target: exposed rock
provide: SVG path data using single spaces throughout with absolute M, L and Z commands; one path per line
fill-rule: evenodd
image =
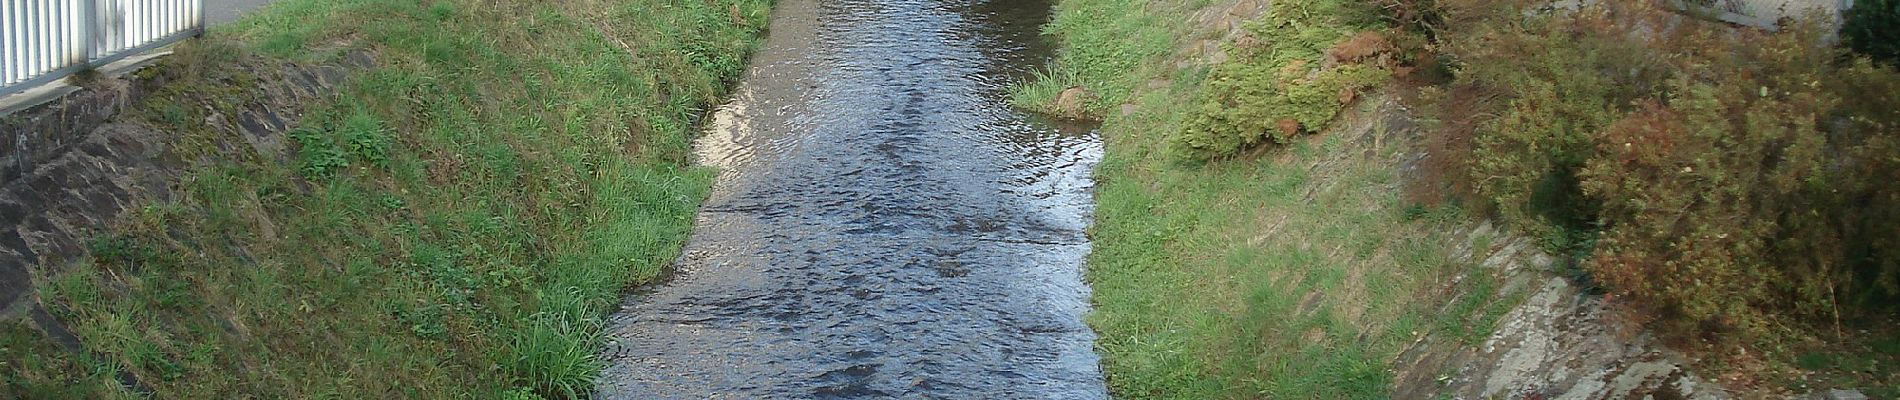
M 1393 361 L 1393 398 L 1509 399 L 1721 399 L 1731 397 L 1723 388 L 1703 380 L 1686 369 L 1687 362 L 1637 327 L 1623 324 L 1600 295 L 1593 295 L 1552 271 L 1557 259 L 1539 249 L 1530 238 L 1514 236 L 1488 222 L 1473 223 L 1447 234 L 1463 236 L 1462 245 L 1450 252 L 1454 259 L 1480 266 L 1476 273 L 1490 273 L 1502 282 L 1497 298 L 1511 298 L 1521 294 L 1524 300 L 1502 316 L 1494 330 L 1480 345 L 1473 346 L 1457 339 L 1428 334 L 1417 339 Z M 1417 160 L 1426 155 L 1410 155 L 1400 159 Z M 1400 112 L 1385 106 L 1386 112 Z
M 85 140 L 87 134 L 125 110 L 161 82 L 143 79 L 129 81 L 116 79 L 96 79 L 81 90 L 74 91 L 45 102 L 0 117 L 0 163 L 0 185 L 18 179 L 38 165 L 60 155 L 74 144 Z
M 1246 28 L 1246 24 L 1256 19 L 1267 11 L 1269 3 L 1265 0 L 1239 0 L 1228 3 L 1204 8 L 1193 16 L 1197 26 L 1202 27 L 1206 34 L 1197 36 L 1205 38 L 1185 47 L 1183 57 L 1175 57 L 1181 60 L 1197 60 L 1200 65 L 1215 65 L 1226 61 L 1229 57 L 1221 43 L 1232 43 L 1237 47 L 1256 46 L 1259 40 L 1250 36 Z M 1186 68 L 1188 65 L 1177 65 L 1177 68 Z
M 1856 390 L 1848 390 L 1836 389 L 1834 390 L 1829 390 L 1812 393 L 1808 398 L 1815 400 L 1868 400 L 1867 396 Z
M 14 134 L 5 141 L 14 145 L 0 150 L 7 163 L 0 174 L 0 214 L 0 310 L 24 310 L 15 303 L 29 302 L 33 275 L 55 275 L 63 265 L 88 253 L 86 241 L 130 210 L 172 197 L 168 186 L 197 160 L 184 160 L 169 150 L 178 133 L 117 116 L 139 102 L 139 97 L 169 80 L 167 70 L 145 77 L 106 78 L 106 82 L 0 120 L 0 131 Z M 290 150 L 283 136 L 300 122 L 303 103 L 331 95 L 347 76 L 347 69 L 374 64 L 373 58 L 361 51 L 347 54 L 345 66 L 286 66 L 274 68 L 248 64 L 236 66 L 256 75 L 262 83 L 252 89 L 249 103 L 238 106 L 234 118 L 215 112 L 203 121 L 214 131 L 222 134 L 217 146 L 229 150 L 248 148 L 248 153 L 270 160 L 285 160 Z M 164 64 L 149 68 L 177 68 Z
M 1478 347 L 1467 346 L 1454 339 L 1426 336 L 1413 344 L 1395 360 L 1395 398 L 1511 399 L 1622 399 L 1631 398 L 1720 399 L 1729 397 L 1723 389 L 1706 382 L 1684 368 L 1686 362 L 1644 333 L 1628 333 L 1618 326 L 1599 297 L 1585 293 L 1564 278 L 1553 276 L 1542 267 L 1550 260 L 1525 239 L 1513 239 L 1481 264 L 1497 269 L 1499 273 L 1514 275 L 1505 290 L 1526 286 L 1523 281 L 1539 282 L 1528 288 L 1529 297 L 1504 316 L 1491 336 Z M 1490 230 L 1488 224 L 1471 232 Z
M 1056 98 L 1053 107 L 1055 114 L 1065 117 L 1072 118 L 1079 118 L 1085 116 L 1086 106 L 1086 102 L 1090 94 L 1085 88 L 1078 86 L 1067 88 L 1060 92 Z

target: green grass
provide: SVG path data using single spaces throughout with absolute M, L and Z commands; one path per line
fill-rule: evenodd
M 1389 385 L 1388 362 L 1414 336 L 1476 314 L 1477 327 L 1457 327 L 1461 335 L 1489 334 L 1486 302 L 1469 302 L 1439 318 L 1436 291 L 1461 271 L 1487 277 L 1460 284 L 1475 299 L 1490 299 L 1487 272 L 1452 261 L 1442 249 L 1456 245 L 1442 232 L 1462 225 L 1462 219 L 1408 218 L 1393 189 L 1393 172 L 1386 167 L 1393 148 L 1385 146 L 1371 159 L 1341 148 L 1336 135 L 1303 156 L 1294 150 L 1266 159 L 1214 163 L 1201 167 L 1185 167 L 1168 161 L 1158 149 L 1162 141 L 1134 133 L 1163 131 L 1148 125 L 1164 119 L 1145 117 L 1109 120 L 1109 157 L 1099 171 L 1098 207 L 1089 280 L 1094 289 L 1096 310 L 1089 320 L 1102 336 L 1099 345 L 1114 393 L 1127 398 L 1385 398 Z M 1164 100 L 1144 104 L 1171 112 Z
M 1065 44 L 1057 61 L 1045 72 L 1038 72 L 1036 78 L 1023 83 L 1013 91 L 1012 100 L 1017 106 L 1050 112 L 1058 95 L 1069 87 L 1084 87 L 1091 95 L 1084 101 L 1083 108 L 1090 113 L 1101 113 L 1130 101 L 1135 90 L 1141 87 L 1149 74 L 1137 71 L 1157 71 L 1161 68 L 1143 63 L 1169 54 L 1180 42 L 1194 38 L 1184 36 L 1178 25 L 1163 22 L 1168 18 L 1178 17 L 1183 8 L 1199 6 L 1142 0 L 1072 0 L 1059 2 L 1052 22 L 1044 27 L 1044 34 L 1056 36 Z M 1206 0 L 1194 0 L 1190 3 L 1204 3 Z
M 0 322 L 0 367 L 10 372 L 0 382 L 0 393 L 6 393 L 11 397 L 40 399 L 77 398 L 103 399 L 132 398 L 130 393 L 118 390 L 114 375 L 119 370 L 117 366 L 88 357 L 69 355 L 30 326 L 28 321 L 17 319 Z
M 1109 117 L 1103 130 L 1109 149 L 1097 172 L 1097 216 L 1088 273 L 1096 308 L 1088 320 L 1100 335 L 1098 345 L 1111 389 L 1117 397 L 1138 399 L 1301 398 L 1387 398 L 1390 385 L 1389 362 L 1414 337 L 1439 330 L 1465 337 L 1485 336 L 1515 301 L 1489 301 L 1496 282 L 1476 266 L 1453 261 L 1446 251 L 1463 238 L 1442 233 L 1469 223 L 1459 209 L 1408 207 L 1399 200 L 1393 166 L 1398 145 L 1332 132 L 1301 138 L 1263 155 L 1185 166 L 1165 150 L 1194 107 L 1190 101 L 1206 82 L 1206 67 L 1138 68 L 1128 66 L 1175 65 L 1173 43 L 1135 37 L 1129 32 L 1166 32 L 1175 37 L 1194 37 L 1191 14 L 1204 3 L 1133 0 L 1064 0 L 1050 29 L 1066 45 L 1051 81 L 1019 86 L 1017 102 L 1034 104 L 1071 80 L 1097 83 L 1107 99 L 1124 98 L 1137 105 L 1135 114 Z M 1472 277 L 1451 288 L 1472 298 L 1441 311 L 1440 292 L 1462 273 Z M 1149 80 L 1171 83 L 1157 89 L 1135 84 Z
M 176 78 L 148 101 L 140 119 L 178 133 L 173 150 L 199 165 L 179 181 L 174 201 L 147 205 L 93 245 L 95 255 L 59 276 L 41 277 L 41 298 L 102 360 L 82 360 L 35 342 L 35 333 L 14 326 L 5 333 L 8 383 L 0 397 L 62 397 L 61 393 L 118 393 L 109 371 L 125 368 L 166 398 L 490 398 L 583 397 L 602 363 L 594 357 L 605 316 L 628 286 L 651 280 L 677 252 L 713 174 L 684 164 L 692 131 L 705 106 L 719 99 L 757 41 L 770 4 L 764 0 L 639 0 L 497 3 L 466 0 L 284 0 L 186 46 L 154 72 Z M 352 48 L 374 52 L 379 68 L 354 73 L 334 97 L 308 106 L 288 163 L 226 149 L 248 149 L 233 133 L 191 122 L 233 114 L 261 97 L 252 91 L 279 62 L 330 62 Z

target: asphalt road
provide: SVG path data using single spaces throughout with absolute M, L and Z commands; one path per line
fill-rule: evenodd
M 232 22 L 244 13 L 269 3 L 269 0 L 204 0 L 205 14 L 210 25 Z

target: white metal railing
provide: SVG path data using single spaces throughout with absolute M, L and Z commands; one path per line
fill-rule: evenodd
M 97 67 L 124 57 L 201 33 L 204 25 L 202 0 L 0 0 L 0 96 L 65 77 L 76 71 Z

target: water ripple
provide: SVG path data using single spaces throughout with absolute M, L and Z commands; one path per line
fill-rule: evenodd
M 599 398 L 959 398 L 1106 399 L 1091 332 L 1080 317 L 1087 312 L 1088 289 L 1080 280 L 1091 210 L 1091 170 L 1101 155 L 1101 141 L 1089 127 L 1047 121 L 1012 110 L 1005 102 L 1005 87 L 1048 59 L 1049 46 L 1035 32 L 1047 18 L 1049 3 L 972 0 L 781 0 L 768 39 L 730 102 L 716 113 L 706 135 L 696 142 L 699 160 L 723 169 L 671 279 L 629 297 L 611 320 Z

